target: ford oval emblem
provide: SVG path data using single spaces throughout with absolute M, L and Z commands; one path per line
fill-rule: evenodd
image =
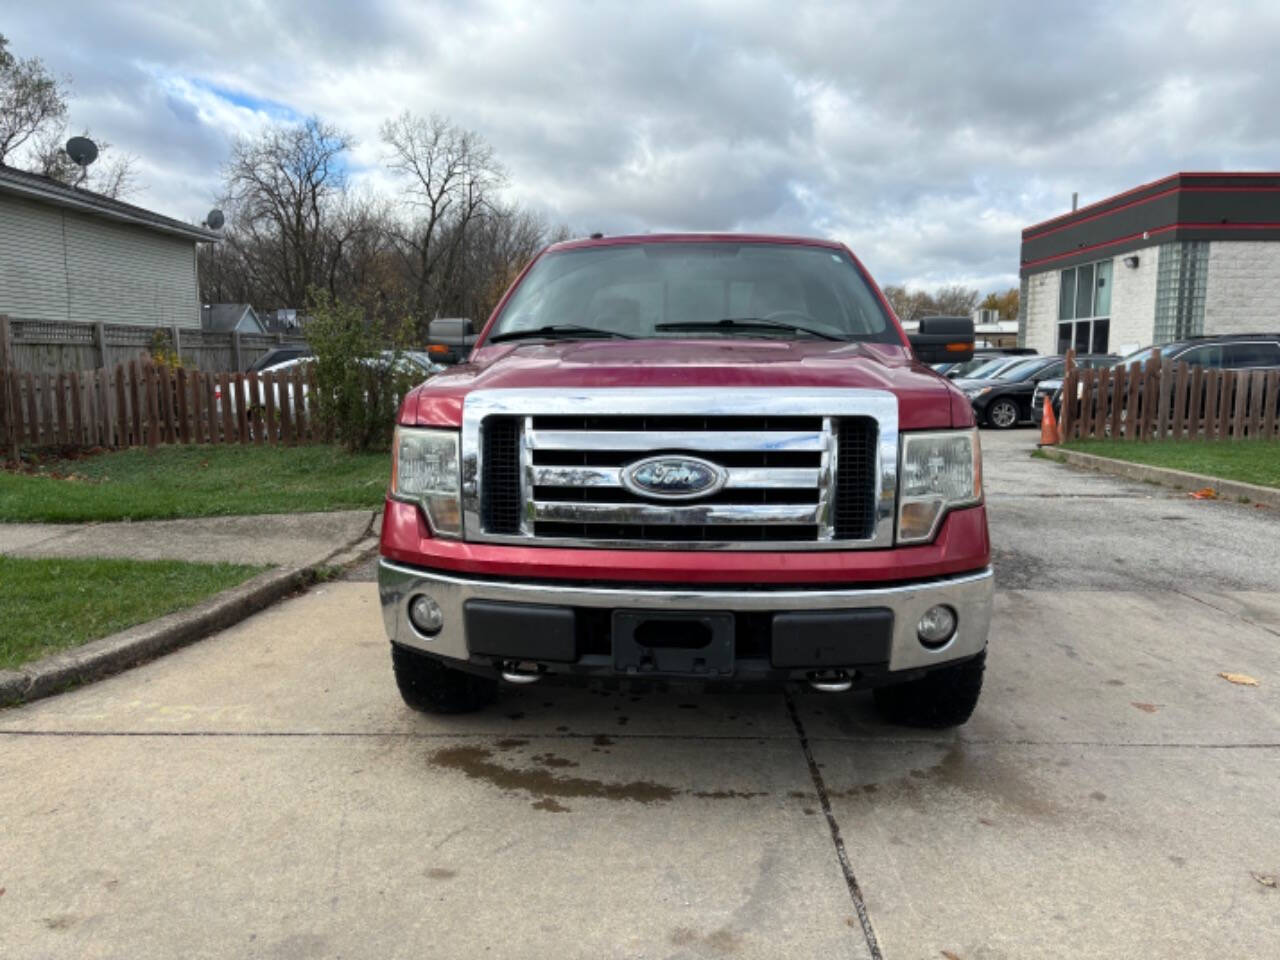
M 622 472 L 622 482 L 626 488 L 637 495 L 666 500 L 687 500 L 709 496 L 721 490 L 728 479 L 728 472 L 721 466 L 700 458 L 681 456 L 657 456 L 638 461 L 625 467 Z

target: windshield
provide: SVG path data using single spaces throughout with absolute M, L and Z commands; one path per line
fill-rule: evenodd
M 1043 357 L 1030 360 L 1023 360 L 1006 369 L 999 374 L 1000 379 L 1015 382 L 1026 380 L 1040 370 L 1051 365 Z
M 541 257 L 515 290 L 496 321 L 488 337 L 559 327 L 558 336 L 586 335 L 591 331 L 646 338 L 681 336 L 819 336 L 851 340 L 902 343 L 883 309 L 859 270 L 846 254 L 829 248 L 794 244 L 683 242 L 621 244 L 554 251 Z M 689 328 L 730 321 L 713 330 Z
M 968 364 L 962 364 L 958 374 L 958 378 L 975 379 L 987 379 L 993 377 L 999 372 L 1024 362 L 1025 358 L 1011 357 L 1004 356 L 985 360 L 967 370 L 963 369 Z M 969 361 L 970 365 L 975 361 Z
M 1142 348 L 1114 362 L 1111 366 L 1129 366 L 1137 362 L 1145 363 L 1157 350 L 1166 358 L 1185 348 L 1186 343 L 1172 343 L 1162 347 L 1152 346 Z

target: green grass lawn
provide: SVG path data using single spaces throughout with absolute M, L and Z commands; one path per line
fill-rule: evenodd
M 193 564 L 174 561 L 139 561 L 112 559 L 17 558 L 0 555 L 0 669 L 15 667 L 25 662 L 108 635 L 192 605 L 220 591 L 242 582 L 266 568 L 225 564 Z
M 270 447 L 196 445 L 124 450 L 76 460 L 49 460 L 30 472 L 0 471 L 0 522 L 66 522 L 159 519 L 240 514 L 287 513 L 376 507 L 382 502 L 389 478 L 390 457 L 385 453 L 351 455 L 334 446 Z
M 1273 487 L 1280 487 L 1280 442 L 1246 439 L 1238 442 L 1194 440 L 1176 442 L 1167 440 L 1147 443 L 1104 440 L 1078 440 L 1063 445 L 1067 449 L 1143 464 L 1197 473 L 1219 478 Z

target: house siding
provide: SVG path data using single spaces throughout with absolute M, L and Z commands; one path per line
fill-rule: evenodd
M 1204 334 L 1223 334 L 1276 330 L 1280 323 L 1277 319 L 1277 307 L 1280 303 L 1280 243 L 1263 241 L 1219 241 L 1210 243 L 1204 311 Z
M 199 328 L 194 242 L 25 199 L 0 194 L 0 313 L 19 318 L 92 323 L 97 322 Z

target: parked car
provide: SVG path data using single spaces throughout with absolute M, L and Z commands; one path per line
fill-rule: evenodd
M 399 355 L 399 370 L 417 379 L 424 379 L 446 369 L 444 365 L 435 362 L 424 351 L 402 351 Z M 309 384 L 306 375 L 306 368 L 315 362 L 315 356 L 309 354 L 282 361 L 261 372 L 277 376 L 290 376 L 294 368 L 302 368 L 304 375 L 302 381 L 302 398 L 304 411 L 310 413 Z M 364 362 L 368 364 L 390 364 L 397 355 L 391 351 L 383 351 L 376 357 L 367 358 Z M 252 401 L 246 415 L 250 417 L 250 432 L 254 429 L 254 419 L 261 415 L 265 406 L 253 406 Z M 286 397 L 291 406 L 294 404 L 295 384 L 290 378 L 285 384 Z M 217 415 L 221 417 L 222 394 L 220 386 L 215 386 L 214 391 Z M 275 399 L 278 404 L 278 386 Z
M 1035 385 L 1031 406 L 1031 419 L 1038 424 L 1043 416 L 1043 402 L 1046 397 L 1054 397 L 1054 414 L 1058 414 L 1060 403 L 1059 392 L 1062 386 L 1062 375 L 1045 379 Z M 1100 369 L 1114 366 L 1123 361 L 1119 356 L 1110 354 L 1086 355 L 1075 358 L 1079 369 Z
M 1061 376 L 1064 370 L 1064 358 L 1060 356 L 1038 356 L 1022 359 L 1011 366 L 1007 366 L 988 376 L 958 379 L 953 382 L 968 396 L 979 423 L 999 429 L 1008 429 L 1032 420 L 1031 405 L 1036 385 L 1045 378 Z
M 1003 359 L 1011 363 L 1039 353 L 1033 348 L 979 348 L 974 351 L 974 357 L 966 362 L 937 364 L 933 368 L 950 379 L 974 376 L 977 369 L 994 360 Z
M 977 432 L 963 393 L 922 364 L 962 356 L 973 344 L 970 318 L 928 318 L 908 340 L 865 271 L 846 247 L 833 241 L 734 235 L 648 235 L 571 241 L 544 249 L 500 303 L 464 363 L 433 377 L 406 397 L 400 409 L 381 538 L 379 589 L 397 686 L 409 707 L 443 713 L 478 709 L 495 700 L 501 684 L 532 684 L 551 674 L 572 682 L 603 678 L 802 682 L 829 693 L 874 686 L 879 707 L 893 720 L 938 727 L 963 723 L 978 700 L 991 610 L 992 581 Z
M 1128 368 L 1135 363 L 1145 364 L 1156 351 L 1160 352 L 1162 364 L 1179 363 L 1216 369 L 1280 369 L 1280 332 L 1265 333 L 1247 333 L 1192 337 L 1161 345 L 1145 347 L 1115 361 L 1112 366 Z M 1061 378 L 1054 383 L 1044 383 L 1045 394 L 1051 396 L 1055 415 L 1061 415 Z
M 248 372 L 260 372 L 303 357 L 312 356 L 314 351 L 308 344 L 294 343 L 273 348 L 253 362 L 248 368 Z

